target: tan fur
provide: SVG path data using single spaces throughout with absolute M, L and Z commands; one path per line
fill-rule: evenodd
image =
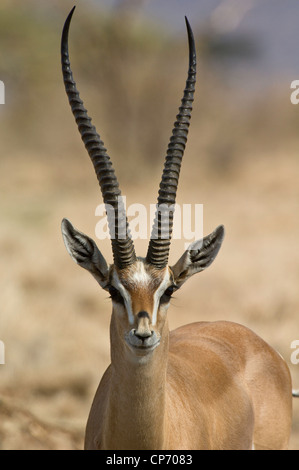
M 157 272 L 148 286 L 134 286 L 127 273 L 120 274 L 132 298 L 135 328 L 152 328 L 161 339 L 159 346 L 149 353 L 131 351 L 123 338 L 130 328 L 124 306 L 114 307 L 111 320 L 111 364 L 104 374 L 95 396 L 87 424 L 85 443 L 85 449 L 165 449 L 251 449 L 253 444 L 256 449 L 287 449 L 291 426 L 292 396 L 290 373 L 282 357 L 250 330 L 240 325 L 228 322 L 196 323 L 181 327 L 169 334 L 166 317 L 167 305 L 159 308 L 156 326 L 150 325 L 150 320 L 144 318 L 138 319 L 137 314 L 140 310 L 151 312 L 153 293 L 165 274 L 165 270 Z

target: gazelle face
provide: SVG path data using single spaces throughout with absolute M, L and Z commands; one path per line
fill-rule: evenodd
M 109 268 L 103 256 L 92 239 L 75 229 L 68 220 L 64 219 L 62 223 L 62 233 L 67 250 L 75 262 L 90 272 L 105 291 L 109 291 L 113 306 L 113 319 L 118 338 L 132 352 L 137 356 L 146 355 L 158 347 L 161 339 L 171 295 L 192 275 L 203 270 L 213 262 L 220 248 L 224 235 L 224 230 L 222 225 L 202 240 L 192 243 L 173 267 L 159 269 L 149 263 L 145 259 L 138 258 L 123 270 L 113 265 Z
M 114 266 L 110 272 L 108 288 L 113 304 L 113 310 L 116 317 L 115 320 L 118 324 L 117 328 L 119 333 L 125 340 L 126 344 L 133 353 L 140 355 L 145 355 L 151 352 L 159 345 L 171 296 L 176 288 L 174 278 L 171 270 L 167 267 L 162 270 L 158 270 L 139 258 L 135 263 L 124 270 L 117 270 Z

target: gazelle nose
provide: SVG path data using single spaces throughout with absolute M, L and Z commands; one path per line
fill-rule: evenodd
M 140 311 L 137 315 L 138 321 L 138 325 L 136 330 L 134 330 L 134 333 L 139 339 L 144 340 L 152 336 L 153 332 L 150 328 L 150 319 L 149 314 L 145 311 Z
M 152 336 L 154 332 L 152 330 L 146 329 L 138 329 L 134 331 L 135 336 L 140 339 L 143 340 L 144 340 Z

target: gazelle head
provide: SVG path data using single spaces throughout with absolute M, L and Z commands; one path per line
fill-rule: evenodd
M 189 45 L 189 65 L 187 82 L 168 148 L 158 196 L 157 210 L 147 254 L 145 258 L 136 257 L 133 241 L 130 236 L 127 218 L 124 207 L 119 205 L 120 190 L 111 161 L 100 137 L 93 126 L 77 90 L 70 66 L 68 47 L 68 33 L 74 7 L 65 22 L 62 35 L 61 50 L 63 78 L 70 105 L 83 141 L 94 166 L 106 207 L 112 207 L 114 211 L 107 211 L 108 225 L 111 233 L 115 235 L 112 239 L 113 264 L 109 266 L 93 240 L 73 227 L 67 219 L 62 220 L 62 232 L 65 245 L 73 260 L 91 273 L 103 289 L 109 292 L 112 300 L 113 308 L 114 329 L 126 352 L 134 357 L 147 356 L 159 346 L 162 337 L 166 319 L 166 314 L 172 294 L 192 275 L 203 270 L 213 262 L 220 248 L 224 235 L 224 227 L 220 226 L 208 236 L 191 244 L 174 266 L 168 266 L 168 260 L 174 214 L 171 210 L 164 218 L 160 208 L 169 208 L 174 207 L 182 158 L 186 143 L 194 96 L 196 73 L 196 57 L 193 33 L 186 18 Z

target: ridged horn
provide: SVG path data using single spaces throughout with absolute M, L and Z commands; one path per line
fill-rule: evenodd
M 185 17 L 188 35 L 189 51 L 189 62 L 188 75 L 179 113 L 177 116 L 169 143 L 158 194 L 157 208 L 154 221 L 146 259 L 147 262 L 159 269 L 163 269 L 167 265 L 171 239 L 173 223 L 173 213 L 170 209 L 175 203 L 181 165 L 187 139 L 191 116 L 192 106 L 194 99 L 196 76 L 196 53 L 193 33 L 187 18 Z
M 68 37 L 70 24 L 75 8 L 75 6 L 69 14 L 65 22 L 62 34 L 61 45 L 61 57 L 63 77 L 66 93 L 82 139 L 93 164 L 101 190 L 104 203 L 105 203 L 109 229 L 111 240 L 113 253 L 114 263 L 120 270 L 134 263 L 136 256 L 133 242 L 130 236 L 127 218 L 121 197 L 121 193 L 117 179 L 109 156 L 100 137 L 95 128 L 91 123 L 91 119 L 88 115 L 75 84 L 70 64 L 68 46 Z M 109 208 L 113 208 L 112 212 Z

